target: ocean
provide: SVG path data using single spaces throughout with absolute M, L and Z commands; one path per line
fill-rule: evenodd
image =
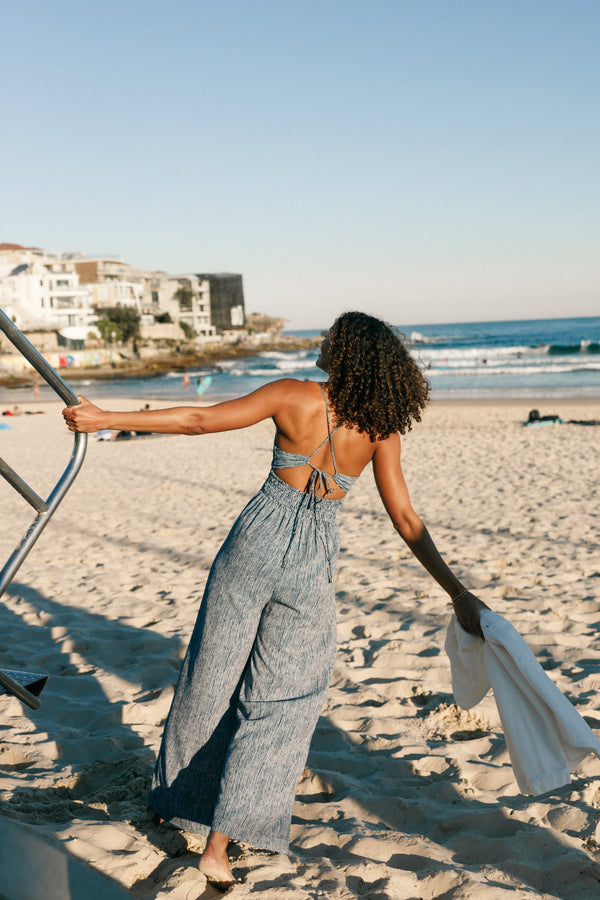
M 600 397 L 600 317 L 574 318 L 397 326 L 407 339 L 431 384 L 433 398 L 509 398 Z M 195 399 L 194 377 L 211 374 L 212 382 L 202 399 L 216 401 L 242 395 L 276 378 L 287 377 L 316 380 L 324 378 L 316 367 L 317 349 L 289 351 L 267 351 L 243 358 L 222 361 L 216 365 L 188 369 L 191 386 L 184 388 L 181 371 L 140 379 L 68 380 L 73 389 L 89 398 L 128 397 L 147 400 L 154 398 L 180 403 Z M 15 403 L 31 400 L 31 388 L 0 388 L 0 403 Z M 292 332 L 299 337 L 319 336 L 319 330 Z M 40 393 L 43 400 L 51 397 L 51 391 L 43 386 Z

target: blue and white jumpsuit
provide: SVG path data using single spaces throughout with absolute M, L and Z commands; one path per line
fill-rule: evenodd
M 356 478 L 337 473 L 325 392 L 328 436 L 310 456 L 289 453 L 274 446 L 272 467 L 266 482 L 241 513 L 213 563 L 163 735 L 149 799 L 150 806 L 164 818 L 189 831 L 207 833 L 211 828 L 252 846 L 287 853 L 295 791 L 308 755 L 309 746 L 332 674 L 336 649 L 336 618 L 333 579 L 339 548 L 337 513 L 342 499 L 325 499 L 332 488 L 330 478 L 346 493 Z M 313 469 L 308 489 L 302 492 L 281 480 L 274 471 L 309 464 Z M 310 459 L 329 440 L 335 474 L 329 474 L 311 465 Z

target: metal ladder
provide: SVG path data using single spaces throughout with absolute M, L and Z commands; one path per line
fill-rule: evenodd
M 84 459 L 87 445 L 87 434 L 75 433 L 74 438 L 74 447 L 66 469 L 45 501 L 0 457 L 0 474 L 30 505 L 37 512 L 34 520 L 0 572 L 0 597 L 2 596 L 53 514 L 71 486 L 80 469 Z M 0 308 L 0 329 L 67 406 L 77 405 L 79 401 L 70 388 L 4 312 Z M 48 677 L 34 673 L 4 671 L 0 668 L 0 691 L 13 694 L 33 709 L 37 709 L 41 702 L 38 697 Z

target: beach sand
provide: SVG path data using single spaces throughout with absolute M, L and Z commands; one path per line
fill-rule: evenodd
M 146 794 L 174 686 L 211 561 L 239 510 L 263 481 L 270 462 L 273 426 L 263 423 L 245 431 L 201 438 L 168 436 L 109 443 L 91 440 L 81 474 L 0 603 L 1 666 L 50 673 L 39 711 L 28 710 L 12 697 L 0 696 L 0 815 L 33 827 L 35 835 L 87 861 L 138 897 L 194 900 L 218 896 L 196 869 L 204 838 L 152 823 L 146 807 Z M 339 647 L 336 668 L 295 803 L 290 857 L 234 845 L 234 872 L 245 879 L 228 896 L 393 900 L 413 898 L 597 898 L 600 894 L 600 760 L 588 756 L 565 788 L 535 798 L 518 793 L 492 696 L 467 713 L 454 705 L 444 640 L 450 613 L 447 597 L 411 556 L 385 516 L 370 473 L 365 472 L 347 499 L 340 516 L 342 543 L 337 579 Z M 559 401 L 434 402 L 403 444 L 403 464 L 412 499 L 449 564 L 490 606 L 514 623 L 553 680 L 600 735 L 600 564 L 598 552 L 598 456 L 600 428 L 578 425 L 523 428 L 531 407 L 569 419 L 600 419 L 600 404 Z M 44 497 L 66 465 L 74 441 L 59 417 L 60 403 L 22 404 L 46 414 L 1 420 L 11 428 L 0 432 L 0 454 Z M 2 481 L 0 557 L 2 565 L 34 516 L 25 502 Z

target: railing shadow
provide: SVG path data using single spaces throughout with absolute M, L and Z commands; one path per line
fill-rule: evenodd
M 130 722 L 139 721 L 134 707 L 138 706 L 142 721 L 151 720 L 156 714 L 143 708 L 175 684 L 180 666 L 181 644 L 177 637 L 164 637 L 149 629 L 138 628 L 80 607 L 65 607 L 24 583 L 12 583 L 7 594 L 22 601 L 29 619 L 34 609 L 43 624 L 23 624 L 22 618 L 4 604 L 0 605 L 0 632 L 3 636 L 1 652 L 3 663 L 18 670 L 24 663 L 50 675 L 42 707 L 34 712 L 23 708 L 23 713 L 47 739 L 35 745 L 28 755 L 28 744 L 19 743 L 24 758 L 13 766 L 43 776 L 55 765 L 71 774 L 61 778 L 58 786 L 17 785 L 9 801 L 0 801 L 3 814 L 38 824 L 60 823 L 61 829 L 70 816 L 110 821 L 112 816 L 142 823 L 148 819 L 146 800 L 155 759 L 154 752 Z M 130 685 L 134 701 L 107 696 L 100 670 L 108 672 Z M 51 756 L 47 765 L 38 755 Z

